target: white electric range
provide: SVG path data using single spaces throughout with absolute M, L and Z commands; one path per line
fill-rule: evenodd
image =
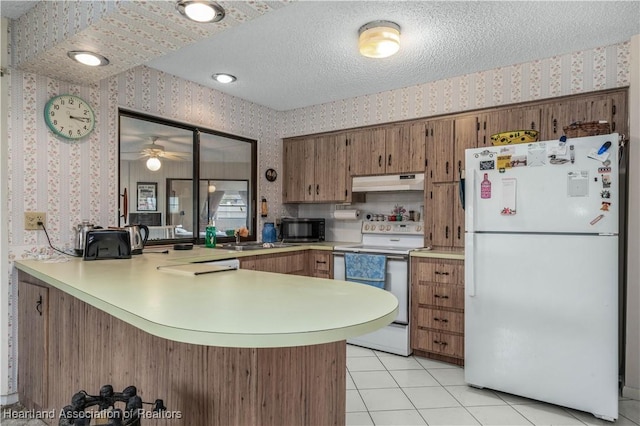
M 334 280 L 345 280 L 345 269 L 344 252 L 351 252 L 381 254 L 386 255 L 386 277 L 384 289 L 391 292 L 398 299 L 399 305 L 398 315 L 393 323 L 377 331 L 348 340 L 348 343 L 405 356 L 411 355 L 409 323 L 410 319 L 410 267 L 409 256 L 410 252 L 423 247 L 424 239 L 422 222 L 365 221 L 361 226 L 362 244 L 335 246 L 333 254 Z

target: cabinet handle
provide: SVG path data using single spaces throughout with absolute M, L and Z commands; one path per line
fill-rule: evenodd
M 446 346 L 447 344 L 447 342 L 443 342 L 435 340 L 432 342 L 439 345 Z
M 457 237 L 459 241 L 461 238 L 461 226 L 458 226 L 457 229 Z
M 449 174 L 449 164 L 448 160 L 445 164 L 445 170 L 446 174 Z
M 309 185 L 308 188 L 308 195 L 311 195 L 311 189 L 312 185 Z
M 458 163 L 458 173 L 460 177 L 461 175 L 462 166 L 461 164 L 461 160 L 459 160 Z
M 535 130 L 535 122 L 532 121 L 531 124 L 531 129 L 534 130 Z
M 316 195 L 319 195 L 319 184 L 317 184 L 316 187 Z
M 41 316 L 43 315 L 42 306 L 43 301 L 42 296 L 43 295 L 39 295 L 39 298 L 36 303 L 36 310 L 39 314 Z
M 389 154 L 388 159 L 388 166 L 391 166 L 392 162 L 392 158 L 391 154 Z
M 448 320 L 446 319 L 442 319 L 435 317 L 434 316 L 434 321 L 439 322 L 448 323 Z
M 382 165 L 382 157 L 383 156 L 379 155 L 379 160 L 378 164 L 379 162 L 379 167 L 383 166 Z
M 557 119 L 554 118 L 553 121 L 553 132 L 554 134 L 557 133 Z
M 448 276 L 450 274 L 449 272 L 445 272 L 435 271 L 435 274 L 438 275 L 444 275 Z
M 447 225 L 445 228 L 445 238 L 448 239 L 449 237 L 449 229 Z
M 326 261 L 322 261 L 316 260 L 316 264 L 324 264 L 328 263 Z
M 440 296 L 442 295 L 435 294 L 434 297 L 436 298 L 447 299 L 450 297 L 446 295 Z
M 615 132 L 616 128 L 616 124 L 617 123 L 613 122 L 611 124 L 611 131 L 614 132 Z

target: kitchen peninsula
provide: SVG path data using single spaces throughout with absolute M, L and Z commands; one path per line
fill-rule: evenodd
M 20 399 L 27 408 L 39 410 L 59 409 L 70 403 L 72 395 L 82 389 L 95 395 L 103 384 L 111 384 L 117 392 L 130 385 L 136 386 L 143 401 L 164 400 L 168 410 L 181 412 L 181 419 L 143 420 L 144 425 L 262 425 L 345 424 L 345 403 L 346 339 L 378 329 L 390 323 L 397 313 L 397 300 L 390 293 L 364 285 L 324 279 L 246 270 L 234 270 L 191 276 L 159 271 L 158 266 L 233 257 L 227 251 L 196 248 L 192 252 L 148 253 L 126 260 L 85 261 L 74 259 L 59 262 L 43 260 L 24 260 L 15 262 L 19 272 L 19 319 L 21 355 L 19 383 Z

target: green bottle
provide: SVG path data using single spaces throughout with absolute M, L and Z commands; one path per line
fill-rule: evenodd
M 213 219 L 210 219 L 209 223 L 206 227 L 205 238 L 205 246 L 209 248 L 215 248 L 216 246 L 216 230 L 215 223 Z

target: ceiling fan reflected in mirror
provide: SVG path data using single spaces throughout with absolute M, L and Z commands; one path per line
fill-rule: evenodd
M 181 152 L 176 152 L 166 151 L 164 146 L 156 143 L 159 137 L 154 136 L 150 138 L 152 143 L 143 145 L 139 151 L 133 152 L 127 152 L 139 154 L 139 159 L 147 158 L 146 165 L 147 168 L 152 171 L 156 171 L 160 169 L 162 164 L 159 158 L 163 158 L 169 160 L 183 161 L 187 160 L 191 153 Z

